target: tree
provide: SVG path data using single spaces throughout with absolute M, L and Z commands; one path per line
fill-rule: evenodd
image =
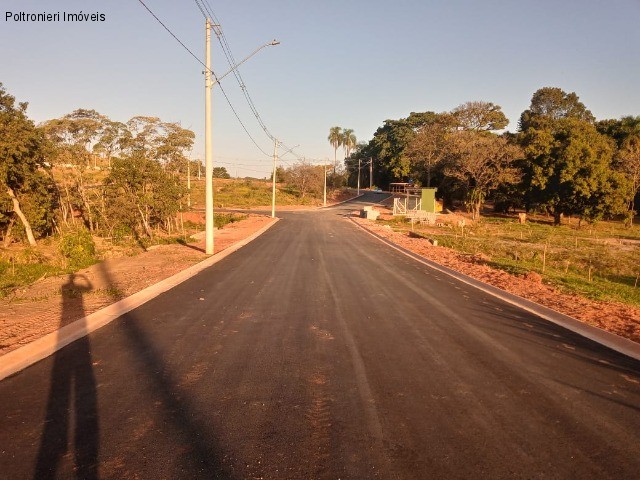
M 626 184 L 620 174 L 612 169 L 614 146 L 611 140 L 598 132 L 592 123 L 578 118 L 564 117 L 553 119 L 543 117 L 532 120 L 520 138 L 526 156 L 524 183 L 530 202 L 547 208 L 554 215 L 554 224 L 559 225 L 563 215 L 577 215 L 590 221 L 598 220 L 606 213 L 620 212 Z
M 68 162 L 78 164 L 83 161 L 88 168 L 90 165 L 92 148 L 98 140 L 108 119 L 94 110 L 82 109 L 78 109 L 58 119 L 50 120 L 44 123 L 43 127 L 48 137 L 58 145 L 67 147 L 66 151 L 69 155 L 66 156 Z M 94 166 L 95 166 L 96 157 L 94 156 Z
M 154 236 L 152 227 L 169 223 L 171 217 L 179 211 L 180 203 L 184 190 L 179 184 L 179 178 L 165 171 L 159 163 L 142 155 L 136 154 L 132 156 L 114 159 L 111 171 L 105 181 L 105 194 L 108 200 L 107 205 L 107 216 L 110 220 L 112 228 L 118 224 L 123 224 L 135 231 L 140 230 L 150 237 Z
M 296 163 L 286 170 L 286 183 L 299 192 L 301 199 L 304 199 L 307 194 L 312 193 L 318 193 L 322 190 L 324 182 L 324 168 L 321 166 L 315 166 L 304 160 Z
M 352 129 L 344 129 L 342 133 L 342 145 L 345 151 L 345 158 L 349 157 L 352 151 L 357 144 L 357 139 Z
M 104 118 L 102 127 L 99 139 L 93 147 L 93 152 L 96 154 L 100 154 L 106 157 L 108 167 L 111 168 L 111 161 L 112 157 L 121 151 L 129 140 L 130 137 L 130 133 L 125 124 L 121 122 L 113 121 L 107 118 Z
M 159 145 L 156 152 L 157 158 L 164 166 L 177 172 L 180 171 L 182 166 L 186 164 L 188 160 L 184 153 L 192 149 L 193 144 L 195 137 L 195 133 L 187 129 L 183 129 L 178 123 L 169 123 L 161 122 L 162 134 L 159 140 Z
M 329 136 L 327 138 L 329 142 L 334 149 L 334 174 L 336 173 L 337 161 L 337 150 L 342 144 L 343 140 L 342 131 L 341 127 L 336 126 L 330 128 Z
M 454 118 L 448 114 L 438 114 L 433 121 L 417 129 L 416 134 L 406 147 L 405 154 L 410 160 L 412 173 L 416 176 L 420 178 L 427 187 L 431 187 L 433 172 L 442 162 L 446 157 L 449 135 L 453 131 L 455 122 Z
M 376 158 L 375 168 L 377 181 L 381 184 L 386 184 L 391 181 L 407 179 L 411 172 L 411 162 L 406 153 L 406 149 L 413 139 L 420 128 L 434 121 L 438 116 L 433 112 L 411 112 L 409 117 L 397 120 L 386 120 L 382 127 L 378 128 L 368 146 L 360 151 L 367 158 L 371 157 Z
M 213 170 L 213 178 L 230 179 L 231 177 L 226 168 L 224 167 L 214 167 Z
M 192 148 L 195 135 L 193 131 L 182 128 L 178 123 L 162 122 L 158 117 L 136 116 L 127 121 L 127 126 L 130 132 L 128 139 L 124 146 L 125 153 L 129 155 L 139 154 L 158 161 L 164 166 L 176 170 L 186 163 L 185 152 Z
M 633 218 L 636 213 L 635 199 L 640 193 L 640 135 L 632 135 L 627 137 L 617 155 L 617 168 L 627 179 L 629 183 L 629 193 L 627 197 L 629 225 L 633 224 Z
M 525 131 L 530 128 L 534 120 L 544 118 L 553 121 L 565 118 L 571 118 L 584 121 L 590 123 L 594 123 L 595 119 L 591 112 L 587 109 L 583 103 L 579 101 L 579 97 L 573 92 L 568 94 L 561 89 L 556 87 L 545 87 L 536 91 L 533 95 L 529 109 L 524 111 L 521 115 L 519 123 L 519 127 L 521 131 Z
M 38 189 L 46 179 L 39 171 L 44 165 L 43 155 L 45 140 L 42 133 L 26 115 L 27 103 L 20 103 L 16 105 L 15 98 L 7 93 L 0 83 L 0 179 L 1 195 L 6 195 L 5 199 L 11 201 L 11 212 L 18 217 L 24 228 L 29 244 L 35 247 L 36 241 L 33 229 L 30 221 L 22 206 L 25 201 L 24 197 L 29 190 Z M 43 194 L 43 208 L 51 207 L 51 198 Z M 2 215 L 6 218 L 10 217 L 6 212 Z M 9 219 L 9 226 L 13 224 Z
M 473 131 L 457 131 L 450 136 L 447 143 L 447 165 L 445 169 L 445 174 L 461 183 L 466 193 L 468 207 L 474 219 L 479 217 L 481 207 L 487 197 L 502 184 L 515 184 L 520 179 L 520 173 L 514 166 L 515 161 L 522 156 L 521 150 L 515 145 L 511 144 L 504 138 L 488 133 Z
M 500 130 L 504 128 L 508 125 L 509 121 L 501 110 L 501 107 L 490 102 L 478 101 L 467 102 L 455 108 L 451 113 L 461 129 L 477 131 L 489 131 Z

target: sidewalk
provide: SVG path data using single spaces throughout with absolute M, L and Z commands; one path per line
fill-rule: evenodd
M 136 256 L 112 258 L 70 275 L 47 278 L 19 291 L 12 297 L 0 300 L 0 356 L 27 344 L 79 319 L 116 302 L 208 258 L 204 253 L 204 239 L 188 245 L 160 245 Z M 252 215 L 246 219 L 215 231 L 215 254 L 247 238 L 273 221 L 268 217 Z M 82 296 L 82 302 L 67 302 L 62 314 L 63 298 L 70 299 Z

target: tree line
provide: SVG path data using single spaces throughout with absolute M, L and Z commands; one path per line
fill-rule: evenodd
M 517 133 L 497 133 L 508 125 L 508 120 L 498 104 L 482 101 L 467 102 L 448 112 L 413 112 L 406 118 L 385 121 L 368 143 L 359 143 L 345 161 L 350 176 L 349 183 L 354 185 L 359 161 L 373 159 L 373 173 L 376 185 L 387 186 L 390 182 L 409 181 L 421 186 L 436 187 L 448 206 L 462 201 L 475 218 L 486 200 L 492 201 L 495 209 L 501 212 L 517 209 L 547 212 L 553 216 L 555 224 L 559 224 L 563 216 L 570 215 L 590 222 L 622 214 L 628 224 L 632 224 L 640 191 L 640 115 L 597 121 L 575 93 L 566 93 L 561 88 L 545 87 L 533 93 L 530 107 L 520 115 Z
M 37 125 L 26 115 L 27 103 L 18 103 L 0 83 L 0 231 L 5 247 L 15 239 L 25 238 L 32 246 L 41 238 L 71 228 L 84 226 L 92 233 L 106 237 L 129 236 L 153 236 L 156 229 L 171 230 L 176 214 L 185 203 L 186 188 L 180 184 L 179 174 L 198 166 L 185 155 L 192 149 L 195 134 L 176 123 L 164 122 L 157 117 L 135 116 L 125 123 L 114 121 L 94 110 L 79 109 L 58 119 L 53 119 Z

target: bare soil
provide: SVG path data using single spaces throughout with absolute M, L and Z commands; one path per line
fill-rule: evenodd
M 355 221 L 367 229 L 404 248 L 437 263 L 514 294 L 548 307 L 586 323 L 640 343 L 640 309 L 618 303 L 593 300 L 559 291 L 558 289 L 543 283 L 541 277 L 533 272 L 523 276 L 518 276 L 492 268 L 485 264 L 485 260 L 476 256 L 462 254 L 448 248 L 432 245 L 427 239 L 411 237 L 407 234 L 395 232 L 389 227 L 377 224 L 368 220 L 357 218 L 353 215 Z
M 135 256 L 125 256 L 113 257 L 73 274 L 46 278 L 16 292 L 13 296 L 0 300 L 0 356 L 54 331 L 59 328 L 173 275 L 192 265 L 205 259 L 203 235 L 199 235 L 200 239 L 186 245 L 175 244 L 157 246 Z M 268 217 L 251 214 L 245 219 L 215 231 L 215 249 L 216 253 L 248 237 L 273 220 Z M 64 318 L 62 313 L 62 298 L 81 298 L 83 301 L 67 302 Z

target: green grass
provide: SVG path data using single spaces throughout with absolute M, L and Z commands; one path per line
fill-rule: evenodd
M 214 179 L 214 205 L 219 208 L 246 208 L 271 205 L 272 199 L 272 186 L 270 181 L 256 180 L 224 180 Z M 307 194 L 303 200 L 296 192 L 282 185 L 277 187 L 276 194 L 276 206 L 299 205 L 316 205 L 322 200 Z M 191 180 L 191 203 L 193 208 L 204 208 L 204 180 Z
M 482 221 L 464 228 L 452 227 L 415 226 L 415 231 L 438 241 L 438 245 L 448 247 L 465 254 L 484 254 L 490 259 L 489 266 L 516 274 L 524 274 L 531 271 L 541 274 L 545 282 L 553 285 L 565 291 L 576 293 L 589 298 L 616 301 L 640 307 L 640 279 L 636 288 L 635 283 L 640 273 L 640 225 L 629 228 L 615 222 L 601 222 L 595 225 L 584 225 L 579 227 L 576 221 L 560 226 L 552 226 L 541 219 L 521 225 L 514 218 L 492 217 L 483 217 Z M 386 223 L 398 231 L 408 231 L 412 227 L 406 222 L 400 223 L 396 220 Z
M 38 263 L 17 263 L 10 261 L 0 260 L 0 298 L 4 298 L 11 294 L 14 290 L 23 286 L 28 285 L 43 277 L 57 275 L 65 273 L 64 269 L 53 265 Z

